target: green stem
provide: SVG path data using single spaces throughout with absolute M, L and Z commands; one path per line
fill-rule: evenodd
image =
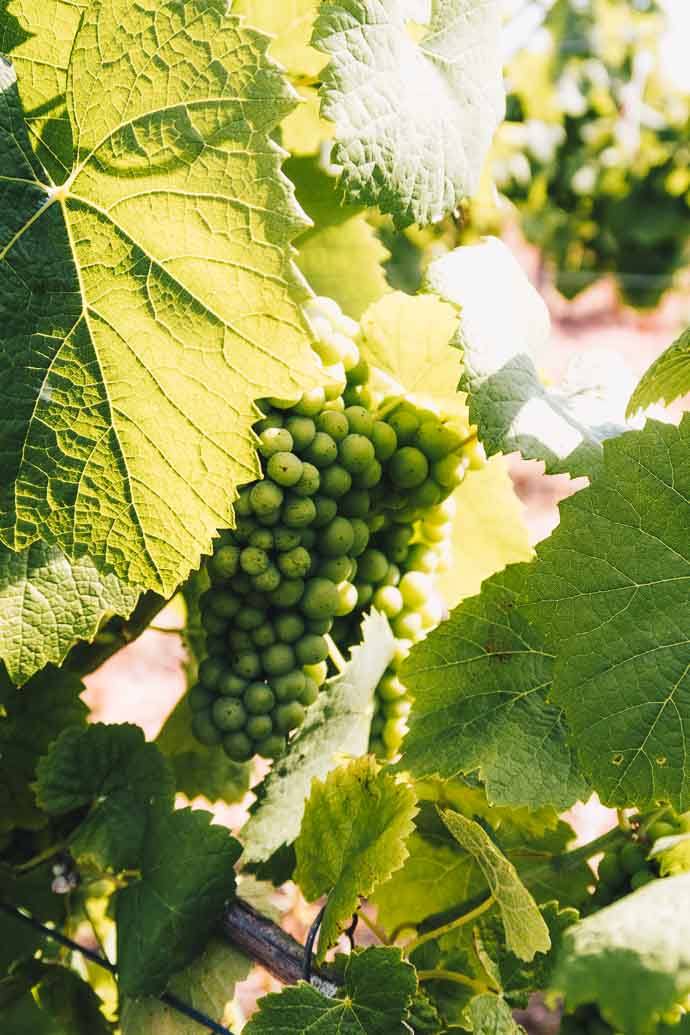
M 460 927 L 471 923 L 477 918 L 494 905 L 495 899 L 493 895 L 489 895 L 487 899 L 475 908 L 455 919 L 439 927 L 433 929 L 419 936 L 405 946 L 405 950 L 408 956 L 419 947 L 431 940 L 435 940 L 440 937 Z
M 440 980 L 454 982 L 473 989 L 479 994 L 488 992 L 491 990 L 482 983 L 463 974 L 442 969 L 424 970 L 417 971 L 417 977 L 420 982 L 435 980 Z
M 616 809 L 617 814 L 618 828 L 624 831 L 631 831 L 631 825 L 628 817 L 624 809 Z
M 14 867 L 15 873 L 25 873 L 35 868 L 45 862 L 55 857 L 67 847 L 67 843 L 58 843 L 50 846 L 28 860 Z
M 388 944 L 388 940 L 385 931 L 376 923 L 368 917 L 364 911 L 360 910 L 357 915 L 364 924 L 379 940 L 384 945 Z
M 340 674 L 346 669 L 347 664 L 343 656 L 330 635 L 326 634 L 325 639 L 327 643 L 329 651 L 329 657 Z
M 405 401 L 405 395 L 400 395 L 390 398 L 385 404 L 381 404 L 375 413 L 374 416 L 376 420 L 381 420 L 396 409 L 399 405 Z

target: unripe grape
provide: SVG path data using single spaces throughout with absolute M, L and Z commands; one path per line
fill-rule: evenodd
M 391 672 L 387 671 L 380 681 L 377 687 L 377 695 L 384 701 L 390 701 L 397 700 L 405 696 L 406 692 L 406 688 L 397 675 Z
M 246 486 L 241 489 L 238 497 L 233 506 L 236 517 L 248 517 L 253 513 L 250 496 L 251 486 Z
M 445 489 L 452 490 L 460 484 L 464 477 L 467 469 L 467 463 L 461 455 L 454 453 L 438 461 L 434 462 L 432 469 L 432 475 L 435 481 Z
M 228 644 L 231 650 L 237 653 L 253 650 L 253 643 L 249 631 L 235 627 L 230 630 L 228 637 Z
M 199 681 L 203 687 L 211 691 L 217 690 L 219 682 L 225 671 L 225 667 L 222 661 L 214 657 L 208 657 L 201 662 L 198 673 Z
M 306 391 L 298 402 L 293 407 L 294 413 L 303 416 L 312 417 L 319 413 L 322 408 L 325 401 L 325 390 L 321 387 L 316 387 Z
M 272 735 L 257 743 L 256 748 L 257 753 L 263 757 L 274 759 L 279 757 L 285 749 L 286 745 L 285 738 L 277 734 Z
M 411 609 L 417 608 L 426 602 L 433 593 L 433 585 L 428 575 L 418 571 L 408 571 L 401 579 L 399 586 L 404 601 L 406 606 Z
M 226 646 L 225 637 L 217 635 L 206 635 L 206 648 L 208 656 L 224 656 L 226 652 Z
M 311 563 L 311 558 L 309 553 L 302 545 L 278 555 L 277 560 L 278 567 L 283 574 L 291 578 L 303 578 L 309 571 Z
M 254 741 L 260 741 L 271 735 L 273 727 L 272 718 L 268 715 L 253 715 L 247 721 L 245 729 L 248 736 Z
M 420 425 L 415 436 L 415 443 L 425 454 L 430 461 L 436 461 L 459 449 L 463 443 L 459 434 L 452 428 L 438 420 L 427 420 Z
M 282 581 L 280 585 L 276 590 L 269 594 L 269 599 L 276 607 L 283 608 L 290 608 L 295 606 L 300 600 L 303 594 L 305 586 L 304 580 L 300 578 L 289 578 L 285 577 Z
M 394 430 L 388 423 L 379 420 L 374 422 L 371 434 L 371 440 L 374 447 L 376 459 L 383 463 L 390 458 L 395 452 L 398 447 L 398 441 L 397 436 Z
M 362 472 L 353 475 L 353 485 L 359 489 L 371 489 L 376 487 L 381 481 L 383 475 L 383 471 L 381 465 L 378 460 L 374 459 Z
M 337 514 L 338 508 L 337 504 L 335 500 L 322 495 L 316 495 L 314 499 L 316 514 L 311 527 L 317 529 L 329 524 Z M 335 466 L 329 469 L 334 470 Z
M 299 639 L 304 633 L 305 629 L 305 625 L 304 621 L 300 615 L 296 613 L 279 614 L 274 620 L 276 635 L 280 641 L 286 643 L 292 643 Z
M 236 626 L 240 629 L 249 632 L 259 627 L 265 620 L 265 612 L 257 608 L 249 607 L 244 607 L 238 614 L 235 619 Z
M 320 553 L 329 557 L 337 557 L 348 553 L 354 543 L 354 532 L 351 524 L 347 518 L 338 516 L 318 534 L 318 548 Z
M 253 486 L 250 496 L 253 510 L 256 514 L 265 516 L 277 512 L 283 502 L 283 493 L 279 486 L 271 481 L 263 480 L 258 482 Z
M 345 414 L 334 410 L 325 410 L 316 418 L 316 425 L 319 431 L 326 433 L 337 443 L 343 440 L 349 432 L 350 428 L 348 420 Z
M 424 511 L 440 502 L 444 491 L 439 486 L 432 478 L 428 478 L 409 493 L 409 503 L 412 508 Z
M 296 497 L 290 497 L 284 504 L 282 508 L 282 520 L 284 524 L 290 528 L 304 528 L 312 522 L 316 514 L 316 507 L 311 497 L 302 498 Z
M 249 682 L 232 671 L 226 671 L 220 679 L 218 685 L 218 693 L 225 696 L 234 697 L 241 697 Z
M 380 550 L 373 548 L 367 548 L 358 561 L 358 574 L 361 580 L 376 583 L 380 582 L 384 579 L 389 567 L 388 562 L 385 556 Z
M 265 571 L 253 577 L 252 582 L 255 587 L 263 593 L 269 593 L 275 590 L 280 586 L 281 580 L 281 574 L 274 564 L 270 563 Z
M 237 572 L 239 561 L 240 551 L 238 546 L 230 545 L 224 545 L 215 551 L 209 562 L 209 567 L 212 577 L 225 578 L 230 578 Z
M 394 431 L 399 445 L 404 446 L 413 441 L 419 427 L 419 422 L 417 416 L 412 411 L 401 406 L 388 415 L 387 421 L 389 425 Z
M 411 569 L 415 569 L 430 574 L 434 572 L 438 564 L 438 554 L 434 549 L 422 543 L 417 543 L 412 545 L 406 561 L 406 566 Z
M 487 462 L 486 454 L 482 443 L 475 437 L 463 447 L 462 452 L 463 458 L 468 465 L 469 470 L 476 471 L 483 469 Z
M 292 486 L 292 492 L 300 497 L 309 496 L 314 496 L 318 491 L 320 487 L 321 479 L 319 470 L 312 464 L 305 461 L 302 466 L 302 475 L 298 482 Z
M 257 547 L 247 546 L 242 551 L 240 557 L 240 563 L 243 570 L 250 576 L 256 576 L 266 571 L 269 566 L 270 560 L 266 551 Z
M 319 685 L 312 679 L 306 676 L 304 687 L 298 698 L 301 704 L 306 707 L 312 704 L 318 699 L 319 693 Z
M 322 472 L 321 479 L 320 490 L 322 495 L 334 499 L 338 499 L 348 493 L 352 485 L 352 475 L 340 464 L 334 464 Z
M 211 711 L 213 722 L 221 732 L 236 732 L 243 728 L 246 720 L 246 711 L 240 699 L 229 697 L 219 697 L 214 703 Z
M 384 705 L 383 712 L 386 718 L 406 718 L 411 709 L 411 701 L 404 699 L 397 700 L 388 702 Z
M 402 446 L 393 456 L 389 462 L 388 472 L 393 484 L 400 488 L 410 489 L 422 484 L 427 477 L 429 469 L 428 461 L 422 452 L 414 446 Z
M 626 882 L 626 872 L 622 868 L 619 856 L 617 852 L 607 852 L 602 858 L 599 863 L 598 870 L 598 876 L 599 880 L 612 889 L 617 890 L 623 887 Z
M 222 739 L 223 749 L 226 755 L 234 762 L 241 763 L 249 761 L 253 754 L 253 748 L 252 743 L 248 736 L 243 732 L 227 733 Z
M 207 636 L 221 636 L 226 633 L 229 625 L 230 619 L 222 618 L 212 612 L 204 615 L 203 620 L 203 625 Z
M 383 585 L 398 586 L 400 582 L 401 576 L 400 570 L 396 564 L 390 563 L 386 574 L 379 584 Z
M 306 621 L 305 626 L 307 632 L 316 634 L 317 635 L 326 635 L 331 631 L 333 624 L 333 619 L 328 617 L 323 618 L 311 618 Z
M 260 436 L 259 449 L 264 458 L 268 459 L 277 453 L 284 452 L 289 454 L 292 450 L 294 445 L 292 436 L 288 431 L 281 427 L 271 427 L 262 432 Z
M 344 414 L 349 423 L 351 433 L 362 435 L 368 438 L 371 436 L 374 424 L 374 416 L 362 406 L 352 405 L 345 409 Z
M 420 615 L 414 611 L 404 611 L 394 619 L 392 623 L 393 630 L 396 637 L 410 639 L 416 642 L 420 638 L 422 631 L 422 620 Z
M 283 426 L 284 418 L 282 414 L 273 411 L 254 425 L 254 430 L 260 437 L 262 433 L 269 428 L 279 428 Z
M 222 590 L 211 590 L 207 597 L 207 605 L 210 611 L 219 617 L 226 619 L 234 617 L 240 608 L 241 602 L 233 593 Z
M 293 449 L 300 453 L 310 445 L 313 440 L 316 433 L 316 425 L 314 421 L 311 417 L 296 415 L 290 415 L 285 422 L 285 427 L 293 437 Z
M 350 552 L 352 557 L 359 558 L 364 552 L 368 545 L 370 537 L 369 529 L 365 521 L 359 518 L 353 518 L 350 523 L 353 530 L 353 543 Z
M 275 697 L 273 692 L 269 686 L 265 683 L 259 682 L 254 682 L 250 684 L 245 692 L 243 699 L 246 711 L 251 714 L 267 714 L 271 712 L 275 704 Z
M 261 526 L 272 528 L 279 524 L 280 520 L 280 510 L 278 509 L 269 513 L 257 515 L 257 521 Z
M 276 676 L 285 674 L 291 671 L 295 666 L 295 654 L 293 648 L 287 644 L 274 644 L 262 652 L 261 659 L 265 672 L 270 676 Z
M 356 608 L 358 601 L 358 589 L 351 583 L 345 580 L 337 587 L 338 595 L 338 604 L 334 615 L 341 617 L 349 614 Z
M 328 673 L 328 663 L 324 661 L 313 665 L 303 666 L 304 675 L 316 682 L 317 686 L 321 686 L 326 681 Z
M 275 549 L 281 552 L 289 550 L 301 544 L 301 530 L 289 528 L 282 526 L 277 526 L 273 532 Z
M 371 505 L 369 493 L 366 489 L 352 489 L 341 499 L 340 510 L 341 514 L 347 517 L 353 517 L 364 518 L 368 515 Z
M 425 520 L 422 524 L 421 532 L 427 541 L 434 543 L 442 542 L 451 538 L 452 534 L 452 524 L 449 523 L 445 525 L 427 524 Z
M 273 627 L 270 622 L 265 622 L 250 633 L 253 644 L 257 647 L 262 648 L 272 645 L 276 640 L 276 635 Z
M 190 708 L 193 713 L 200 711 L 208 710 L 211 706 L 215 698 L 214 693 L 205 687 L 197 683 L 189 689 L 187 696 L 187 701 Z
M 276 484 L 284 488 L 288 488 L 296 484 L 301 479 L 303 468 L 302 462 L 293 452 L 277 452 L 271 455 L 267 465 L 267 474 Z
M 297 701 L 291 701 L 277 707 L 274 714 L 274 724 L 277 731 L 286 734 L 298 727 L 303 723 L 305 715 L 304 707 Z
M 362 473 L 375 459 L 374 447 L 371 440 L 360 434 L 350 433 L 343 439 L 338 448 L 338 454 L 340 462 L 344 468 L 352 474 Z
M 338 557 L 325 559 L 319 563 L 317 573 L 321 577 L 326 578 L 337 584 L 349 578 L 352 572 L 352 562 L 347 555 L 342 555 Z
M 258 548 L 265 551 L 269 551 L 273 549 L 275 544 L 274 538 L 274 534 L 269 528 L 256 528 L 251 534 L 248 541 L 248 546 Z
M 620 854 L 620 862 L 623 869 L 627 874 L 631 875 L 644 868 L 646 864 L 646 849 L 636 842 L 629 842 L 622 847 Z
M 192 718 L 191 727 L 193 735 L 201 744 L 210 747 L 220 744 L 221 740 L 221 733 L 214 723 L 209 710 L 202 710 L 195 713 Z
M 405 734 L 406 728 L 405 720 L 401 718 L 393 718 L 385 721 L 382 733 L 382 739 L 386 747 L 392 752 L 396 752 L 402 743 Z
M 256 529 L 256 522 L 253 517 L 242 517 L 237 519 L 234 535 L 237 542 L 242 543 L 247 543 L 252 533 Z
M 357 581 L 355 584 L 355 588 L 357 592 L 357 607 L 360 611 L 366 609 L 373 597 L 374 593 L 374 588 L 371 583 Z
M 402 639 L 397 639 L 395 647 L 395 651 L 390 663 L 390 668 L 393 672 L 397 673 L 402 666 L 413 645 L 412 640 Z
M 657 875 L 648 869 L 640 869 L 633 873 L 630 878 L 630 886 L 633 891 L 657 879 Z
M 307 584 L 300 605 L 303 612 L 308 618 L 330 617 L 336 612 L 339 601 L 337 589 L 334 583 L 327 579 L 317 577 L 312 579 Z
M 336 442 L 329 435 L 324 432 L 318 431 L 311 444 L 304 452 L 304 458 L 320 469 L 326 468 L 336 461 L 338 454 L 338 448 Z
M 256 679 L 260 675 L 261 669 L 261 664 L 259 656 L 255 651 L 241 651 L 234 657 L 232 666 L 235 674 L 248 680 Z
M 444 608 L 439 596 L 432 595 L 423 604 L 418 607 L 418 612 L 421 618 L 423 628 L 426 630 L 436 627 L 444 618 Z
M 382 586 L 375 592 L 372 603 L 374 607 L 385 614 L 388 618 L 394 618 L 399 614 L 403 607 L 403 600 L 402 595 L 396 587 L 392 586 Z
M 298 669 L 292 671 L 280 676 L 276 676 L 272 678 L 271 683 L 276 699 L 280 701 L 287 701 L 295 699 L 300 699 L 305 687 L 307 678 L 302 671 Z
M 295 651 L 298 662 L 302 665 L 307 665 L 316 664 L 327 659 L 329 651 L 328 646 L 324 637 L 309 633 L 296 642 L 295 647 Z

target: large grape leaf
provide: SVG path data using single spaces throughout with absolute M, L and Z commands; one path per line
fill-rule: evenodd
M 38 541 L 19 554 L 0 546 L 0 655 L 13 681 L 21 686 L 36 672 L 50 662 L 60 665 L 76 640 L 93 640 L 102 619 L 110 613 L 128 617 L 137 602 L 138 590 L 123 583 L 113 574 L 103 575 L 87 555 L 71 563 L 59 548 Z
M 358 906 L 360 897 L 368 896 L 402 866 L 407 856 L 406 842 L 413 830 L 413 819 L 416 813 L 416 797 L 412 789 L 379 767 L 372 756 L 365 756 L 335 770 L 322 782 L 314 780 L 305 810 L 299 837 L 295 845 L 297 866 L 294 878 L 308 901 L 314 901 L 325 893 L 328 897 L 319 932 L 318 960 L 322 961 L 349 923 Z
M 259 1001 L 259 1009 L 244 1030 L 244 1035 L 351 1035 L 411 1035 L 413 1030 L 402 1020 L 417 989 L 417 983 L 414 968 L 403 959 L 400 948 L 369 948 L 351 955 L 346 963 L 343 988 L 336 998 L 328 998 L 312 986 L 302 983 L 268 995 Z
M 394 653 L 395 641 L 386 618 L 375 611 L 364 618 L 362 643 L 351 650 L 351 659 L 342 673 L 329 682 L 327 688 L 308 709 L 305 721 L 292 741 L 285 756 L 277 761 L 263 785 L 261 798 L 242 832 L 244 847 L 243 861 L 260 862 L 268 860 L 282 844 L 291 844 L 299 833 L 305 805 L 314 778 L 324 779 L 343 757 L 359 757 L 367 752 L 372 713 L 374 691 Z
M 690 685 L 688 648 L 690 624 L 690 416 L 685 417 L 680 427 L 650 421 L 643 431 L 627 433 L 605 444 L 602 470 L 589 487 L 561 504 L 561 523 L 552 536 L 538 547 L 538 561 L 522 569 L 526 582 L 520 611 L 556 658 L 551 699 L 564 710 L 585 773 L 606 805 L 652 807 L 659 799 L 671 802 L 680 812 L 690 808 L 690 774 L 686 746 L 690 732 Z
M 520 1035 L 524 1035 L 524 1029 L 514 1021 L 510 1008 L 503 998 L 487 993 L 475 997 L 470 1001 L 467 1010 L 474 1035 Z
M 683 395 L 690 393 L 690 327 L 664 353 L 655 360 L 645 373 L 636 388 L 628 405 L 628 414 L 630 415 L 640 408 L 644 409 L 662 400 L 667 405 Z
M 200 810 L 182 809 L 166 814 L 152 808 L 139 862 L 142 877 L 117 894 L 116 903 L 118 969 L 120 990 L 126 995 L 155 995 L 164 990 L 173 975 L 187 966 L 201 953 L 220 920 L 223 905 L 234 897 L 235 887 L 234 865 L 240 853 L 240 846 L 223 826 L 210 826 L 211 814 Z
M 342 168 L 341 183 L 350 198 L 391 213 L 398 226 L 435 222 L 476 189 L 492 137 L 505 112 L 500 56 L 501 4 L 495 0 L 435 0 L 427 33 L 420 42 L 415 42 L 405 23 L 412 13 L 407 0 L 323 0 L 314 31 L 313 44 L 332 59 L 322 75 L 322 114 L 336 124 L 336 143 L 332 160 Z
M 319 0 L 281 0 L 280 4 L 272 0 L 235 0 L 231 5 L 233 13 L 245 15 L 247 23 L 272 36 L 270 54 L 294 77 L 316 77 L 325 64 L 325 57 L 310 45 L 314 22 L 319 6 Z
M 597 1003 L 606 1019 L 617 1029 L 629 1035 L 644 1035 L 657 1030 L 655 1020 L 673 1005 L 683 1002 L 690 993 L 690 942 L 687 936 L 687 924 L 690 917 L 690 874 L 656 880 L 572 927 L 566 932 L 553 981 L 553 990 L 563 996 L 568 1007 L 572 1009 L 583 1003 Z
M 514 566 L 484 582 L 481 595 L 462 602 L 427 638 L 413 648 L 403 666 L 402 677 L 415 695 L 400 767 L 419 777 L 436 773 L 445 778 L 477 771 L 485 782 L 490 801 L 504 805 L 553 806 L 564 810 L 585 794 L 586 785 L 581 776 L 561 708 L 549 703 L 548 696 L 553 676 L 553 653 L 546 648 L 544 637 L 531 626 L 518 607 L 524 568 Z
M 441 810 L 441 817 L 451 833 L 461 846 L 475 858 L 488 883 L 502 918 L 507 946 L 512 953 L 522 960 L 531 961 L 537 952 L 547 953 L 551 944 L 548 928 L 534 900 L 520 879 L 515 868 L 479 824 L 450 809 Z
M 574 475 L 591 473 L 601 461 L 603 440 L 624 431 L 624 401 L 617 398 L 617 385 L 568 386 L 548 387 L 541 382 L 537 367 L 537 354 L 546 347 L 550 331 L 549 316 L 545 305 L 506 246 L 498 240 L 490 237 L 478 244 L 460 247 L 430 264 L 426 277 L 426 289 L 461 308 L 457 343 L 463 350 L 463 369 L 460 387 L 470 395 L 470 420 L 478 425 L 480 438 L 488 453 L 520 451 L 525 458 L 545 460 L 547 472 L 567 471 Z
M 16 827 L 38 829 L 46 824 L 48 816 L 37 807 L 34 786 L 37 763 L 64 729 L 72 727 L 83 728 L 89 710 L 79 697 L 85 688 L 79 679 L 65 670 L 60 671 L 50 666 L 37 675 L 20 691 L 12 685 L 0 669 L 0 833 Z
M 259 474 L 250 425 L 258 416 L 254 400 L 264 395 L 294 396 L 317 375 L 294 296 L 298 283 L 290 259 L 290 239 L 305 224 L 288 182 L 280 171 L 281 153 L 268 134 L 294 104 L 293 93 L 266 57 L 267 39 L 226 13 L 223 0 L 171 0 L 148 7 L 95 0 L 86 9 L 69 58 L 66 100 L 70 132 L 61 134 L 60 147 L 69 151 L 69 176 L 57 187 L 32 153 L 11 65 L 0 65 L 0 320 L 3 326 L 0 367 L 3 450 L 0 537 L 17 550 L 40 538 L 60 546 L 70 557 L 88 552 L 99 567 L 110 566 L 127 582 L 169 592 L 209 549 L 217 527 L 231 525 L 234 486 Z

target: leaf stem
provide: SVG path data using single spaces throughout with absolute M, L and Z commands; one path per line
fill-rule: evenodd
M 385 931 L 365 913 L 363 909 L 359 909 L 358 914 L 359 918 L 364 924 L 379 940 L 383 945 L 388 944 L 388 940 Z
M 461 973 L 442 969 L 434 970 L 421 970 L 417 971 L 417 977 L 420 982 L 435 980 L 451 981 L 473 989 L 479 994 L 488 992 L 490 990 L 481 982 Z
M 63 842 L 57 844 L 53 844 L 28 860 L 14 867 L 15 873 L 24 873 L 33 869 L 58 855 L 67 849 L 67 844 Z
M 411 942 L 406 945 L 405 949 L 408 956 L 419 947 L 429 941 L 434 940 L 449 932 L 474 921 L 477 918 L 494 905 L 495 899 L 492 893 L 491 895 L 475 908 L 455 919 L 439 927 L 433 929 L 419 936 Z
M 630 831 L 631 827 L 630 821 L 624 809 L 619 808 L 616 810 L 617 814 L 617 820 L 619 829 L 625 831 Z

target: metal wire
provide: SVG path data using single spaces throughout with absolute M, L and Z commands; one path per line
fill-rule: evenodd
M 51 939 L 75 952 L 79 952 L 83 956 L 112 974 L 116 974 L 117 970 L 116 966 L 98 953 L 74 941 L 55 929 L 47 926 L 15 906 L 0 902 L 0 910 L 34 929 L 44 937 Z M 218 1023 L 199 1010 L 170 993 L 164 993 L 159 997 L 162 1002 L 218 1035 L 233 1035 L 230 1029 Z

